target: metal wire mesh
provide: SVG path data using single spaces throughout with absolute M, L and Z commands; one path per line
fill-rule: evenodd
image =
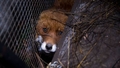
M 0 0 L 0 42 L 2 42 L 7 45 L 8 49 L 9 48 L 22 60 L 31 68 L 35 68 L 39 66 L 39 63 L 37 57 L 36 59 L 35 51 L 36 49 L 34 41 L 35 41 L 35 29 L 36 21 L 41 11 L 42 11 L 52 6 L 52 5 L 54 1 L 55 0 Z
M 119 55 L 120 49 L 120 14 L 119 1 L 107 0 L 106 1 L 102 0 L 76 0 L 75 4 L 72 11 L 71 15 L 69 18 L 65 32 L 63 37 L 60 43 L 59 44 L 59 45 L 61 49 L 55 55 L 55 57 L 59 57 L 56 59 L 54 57 L 53 63 L 49 66 L 52 68 L 60 68 L 61 66 L 64 68 L 119 68 L 120 64 L 120 53 Z M 63 44 L 60 44 L 62 43 L 63 41 Z M 117 65 L 119 66 L 116 66 Z

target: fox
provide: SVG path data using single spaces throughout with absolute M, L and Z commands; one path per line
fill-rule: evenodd
M 40 57 L 45 61 L 48 63 L 51 62 L 51 61 L 53 57 L 55 52 L 56 52 L 57 48 L 57 44 L 59 41 L 61 37 L 65 27 L 66 22 L 68 18 L 68 14 L 67 16 L 65 12 L 70 12 L 72 8 L 74 1 L 75 0 L 55 0 L 53 7 L 48 9 L 49 10 L 44 10 L 44 11 L 40 13 L 39 18 L 37 22 L 36 29 L 36 41 L 37 41 L 42 44 L 40 46 L 38 49 L 40 53 Z

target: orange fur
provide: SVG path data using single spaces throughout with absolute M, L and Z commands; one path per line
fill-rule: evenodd
M 46 43 L 56 44 L 59 40 L 61 36 L 62 35 L 58 35 L 59 30 L 60 31 L 63 31 L 65 26 L 64 25 L 66 22 L 68 18 L 63 11 L 64 9 L 66 11 L 70 11 L 71 8 L 73 4 L 73 0 L 56 0 L 53 8 L 43 11 L 40 15 L 39 18 L 36 28 L 37 32 L 37 35 L 41 35 L 44 41 L 48 42 Z M 47 28 L 48 30 L 46 34 L 43 30 L 43 28 Z M 60 11 L 61 9 L 62 11 Z

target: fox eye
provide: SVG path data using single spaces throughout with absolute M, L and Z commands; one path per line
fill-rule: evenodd
M 43 32 L 46 33 L 48 32 L 48 28 L 43 28 Z
M 58 35 L 62 35 L 63 32 L 62 31 L 58 31 Z

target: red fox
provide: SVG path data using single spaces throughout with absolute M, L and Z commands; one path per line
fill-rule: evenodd
M 39 49 L 39 51 L 43 51 L 47 54 L 52 53 L 50 52 L 55 52 L 57 48 L 57 44 L 59 40 L 60 39 L 64 29 L 66 21 L 67 21 L 68 17 L 65 13 L 66 12 L 70 12 L 74 2 L 74 0 L 56 0 L 53 7 L 49 9 L 44 11 L 40 14 L 39 19 L 36 26 L 36 30 L 37 34 L 36 41 L 38 41 L 42 44 L 41 45 Z

